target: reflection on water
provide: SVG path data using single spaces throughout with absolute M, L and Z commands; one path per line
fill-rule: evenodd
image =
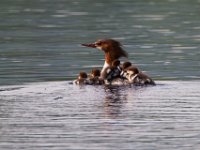
M 121 109 L 127 101 L 126 93 L 124 93 L 124 91 L 126 87 L 112 86 L 106 86 L 105 89 L 105 94 L 106 92 L 104 103 L 104 107 L 105 113 L 107 117 L 115 118 L 119 116 L 117 115 L 120 115 L 121 111 Z
M 200 86 L 199 81 L 178 82 L 176 81 L 158 81 L 156 86 L 150 87 L 119 87 L 89 86 L 77 86 L 69 84 L 66 82 L 53 82 L 41 83 L 19 86 L 6 86 L 0 88 L 0 94 L 1 98 L 0 102 L 0 149 L 8 150 L 13 149 L 24 149 L 28 150 L 39 149 L 53 150 L 62 149 L 107 149 L 111 150 L 122 149 L 133 149 L 133 147 L 140 150 L 149 149 L 173 149 L 175 148 L 179 150 L 198 149 L 200 136 L 199 132 L 200 126 L 199 122 L 200 116 L 199 90 Z

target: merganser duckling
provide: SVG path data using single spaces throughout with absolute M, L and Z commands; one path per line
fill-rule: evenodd
M 155 85 L 155 82 L 148 76 L 142 72 L 140 72 L 138 68 L 130 63 L 131 62 L 124 62 L 122 66 L 123 71 L 121 72 L 121 76 L 126 78 L 128 79 L 130 83 L 132 83 L 136 85 Z
M 124 62 L 122 66 L 122 71 L 120 75 L 121 75 L 121 77 L 128 79 L 130 83 L 135 83 L 133 82 L 135 77 L 136 77 L 139 72 L 139 69 L 135 66 L 132 65 L 131 62 L 127 62 L 129 61 L 125 62 Z
M 120 67 L 120 61 L 118 60 L 114 60 L 112 63 L 111 67 L 108 66 L 107 69 L 106 67 L 102 73 L 102 77 L 105 81 L 106 84 L 111 84 L 114 79 L 119 78 L 120 78 L 121 71 L 122 71 Z
M 91 70 L 93 71 L 91 71 L 89 80 L 90 84 L 95 85 L 103 85 L 104 84 L 104 80 L 100 77 L 100 70 L 95 68 L 93 69 Z
M 134 84 L 137 85 L 156 85 L 154 81 L 147 75 L 142 72 L 139 72 L 135 77 L 133 81 Z
M 95 48 L 99 49 L 103 51 L 105 55 L 105 62 L 102 70 L 101 73 L 102 74 L 107 67 L 111 67 L 113 61 L 118 59 L 122 57 L 128 57 L 128 56 L 127 52 L 122 49 L 121 45 L 118 41 L 111 39 L 102 39 L 95 42 L 96 43 L 88 44 L 82 44 L 83 46 L 92 47 L 90 48 Z
M 80 72 L 78 77 L 73 83 L 78 85 L 89 84 L 88 77 L 88 76 L 86 72 Z

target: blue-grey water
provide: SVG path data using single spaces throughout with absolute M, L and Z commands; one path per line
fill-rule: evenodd
M 130 149 L 147 150 L 164 149 L 195 150 L 200 148 L 200 92 L 200 16 L 200 0 L 89 0 L 1 0 L 0 5 L 0 149 L 5 150 L 18 149 L 34 150 L 87 149 L 111 150 L 122 149 Z M 69 83 L 76 78 L 80 70 L 88 72 L 94 67 L 101 68 L 104 61 L 102 52 L 95 49 L 91 49 L 81 46 L 81 43 L 90 43 L 103 38 L 113 38 L 120 41 L 125 49 L 129 54 L 129 60 L 154 79 L 158 85 L 151 87 L 115 87 L 93 86 L 77 86 Z

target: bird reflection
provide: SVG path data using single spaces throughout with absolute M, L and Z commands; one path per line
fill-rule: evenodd
M 106 86 L 105 89 L 106 94 L 104 102 L 104 108 L 106 116 L 106 117 L 113 118 L 119 117 L 121 113 L 121 110 L 124 105 L 127 101 L 127 96 L 125 92 L 125 87 L 115 86 Z

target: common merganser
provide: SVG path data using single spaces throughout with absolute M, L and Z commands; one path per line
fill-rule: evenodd
M 90 48 L 95 48 L 99 49 L 103 51 L 105 55 L 105 62 L 102 70 L 101 73 L 102 74 L 107 67 L 111 67 L 113 61 L 118 59 L 122 57 L 128 57 L 128 56 L 127 52 L 122 49 L 120 42 L 117 41 L 112 39 L 102 39 L 95 42 L 96 43 L 86 44 L 82 44 L 83 46 L 92 47 Z
M 97 40 L 96 42 L 89 44 L 82 44 L 83 46 L 100 49 L 101 50 L 104 52 L 105 56 L 105 62 L 103 67 L 101 71 L 101 78 L 105 80 L 109 77 L 108 76 L 107 70 L 108 68 L 112 68 L 112 65 L 115 60 L 119 60 L 119 58 L 124 57 L 128 58 L 128 55 L 126 51 L 122 49 L 120 42 L 117 41 L 112 39 L 100 39 L 102 40 Z M 149 77 L 145 74 L 141 72 L 140 73 L 138 68 L 134 66 L 129 62 L 129 63 L 126 64 L 126 62 L 122 68 L 124 67 L 123 72 L 122 70 L 121 75 L 118 79 L 113 76 L 110 77 L 114 77 L 110 80 L 116 79 L 114 80 L 119 80 L 120 82 L 124 82 L 121 84 L 128 84 L 126 83 L 135 84 L 147 85 L 148 84 L 155 85 L 155 82 Z M 107 73 L 107 74 L 107 75 L 104 74 Z M 125 78 L 126 80 L 123 79 Z M 125 73 L 127 74 L 124 74 Z

